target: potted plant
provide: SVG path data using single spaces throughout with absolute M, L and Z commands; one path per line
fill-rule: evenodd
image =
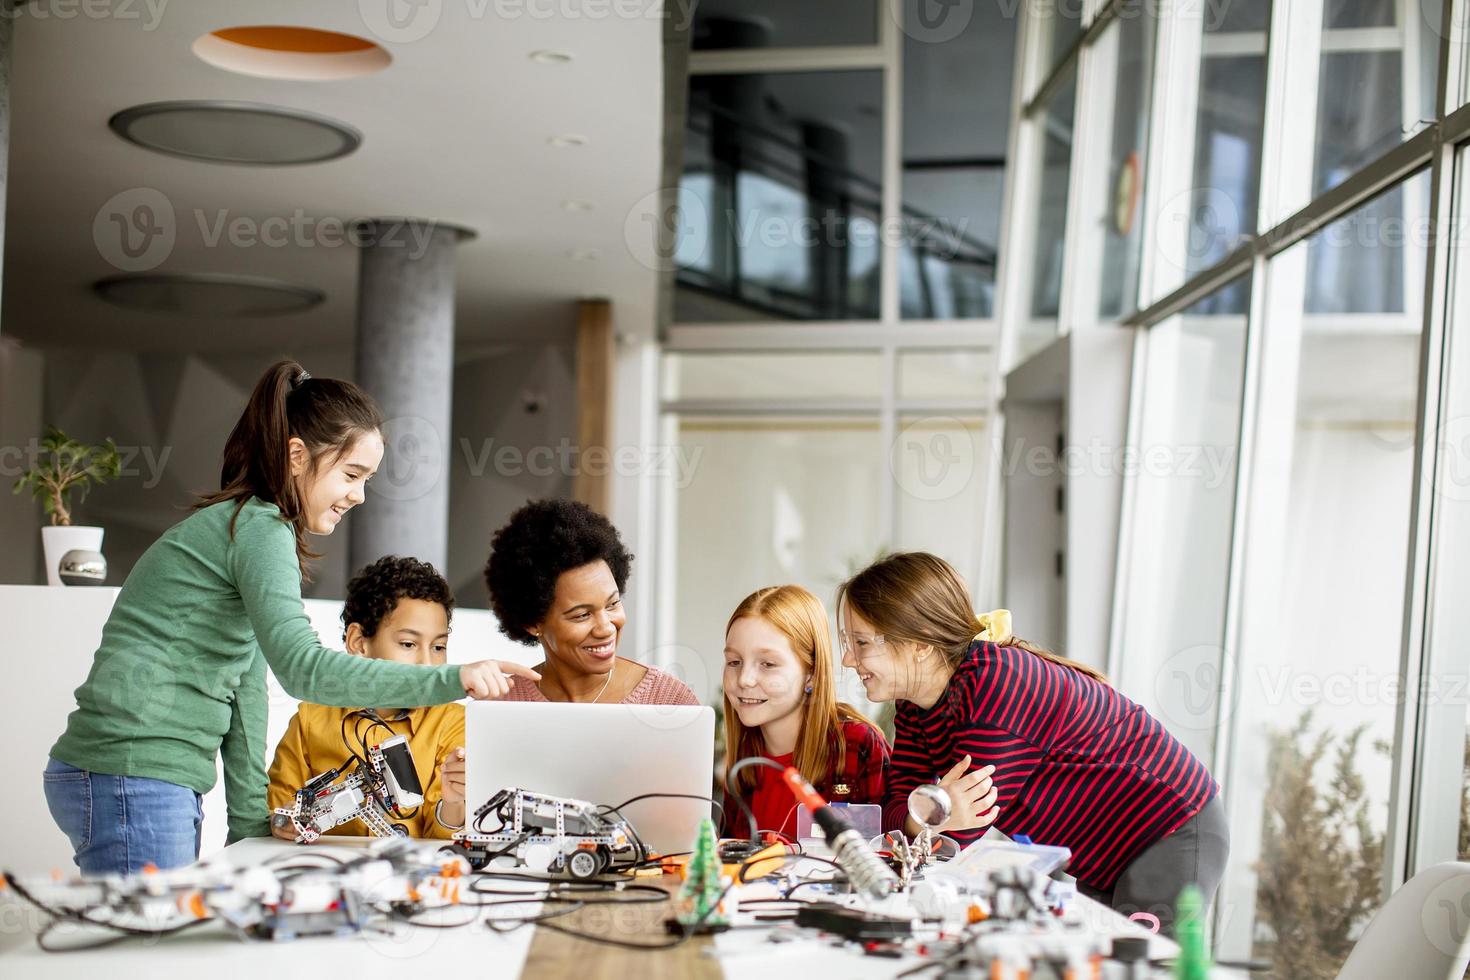
M 50 526 L 42 527 L 42 534 L 48 584 L 63 585 L 59 569 L 62 557 L 75 550 L 95 553 L 99 562 L 104 528 L 71 525 L 71 493 L 77 490 L 83 500 L 91 486 L 115 479 L 120 475 L 120 458 L 115 444 L 109 439 L 101 446 L 86 445 L 71 439 L 59 429 L 50 427 L 40 443 L 38 456 L 27 471 L 19 477 L 12 491 L 17 494 L 28 488 L 50 518 Z

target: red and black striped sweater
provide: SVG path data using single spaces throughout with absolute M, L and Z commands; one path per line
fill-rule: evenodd
M 1021 649 L 980 642 L 971 646 L 939 702 L 927 711 L 909 702 L 898 701 L 893 752 L 884 809 L 884 828 L 901 827 L 908 794 L 920 783 L 934 781 L 968 753 L 975 768 L 994 764 L 1000 811 L 995 827 L 1010 836 L 1025 835 L 1037 844 L 1062 845 L 1073 851 L 1069 872 L 1094 889 L 1109 891 L 1132 859 L 1194 817 L 1219 791 L 1207 769 L 1149 713 L 1108 685 Z M 979 838 L 984 831 L 954 832 L 963 845 Z

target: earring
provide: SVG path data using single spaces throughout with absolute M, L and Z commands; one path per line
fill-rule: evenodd
M 813 690 L 812 684 L 808 683 L 805 687 L 805 694 L 811 694 Z

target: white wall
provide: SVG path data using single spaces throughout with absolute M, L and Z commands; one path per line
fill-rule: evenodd
M 9 350 L 10 369 L 0 359 L 0 446 L 23 446 L 47 424 L 58 425 L 74 438 L 91 443 L 111 437 L 125 454 L 122 478 L 95 489 L 76 506 L 75 522 L 103 525 L 110 585 L 120 586 L 139 556 L 163 531 L 185 517 L 197 492 L 218 487 L 220 456 L 227 437 L 260 373 L 279 355 L 267 353 L 193 355 L 56 349 L 44 355 L 36 350 Z M 484 608 L 488 602 L 480 576 L 494 530 L 528 498 L 569 494 L 572 474 L 561 471 L 538 477 L 524 463 L 536 447 L 555 447 L 574 436 L 575 376 L 570 347 L 561 342 L 525 346 L 497 344 L 462 350 L 457 358 L 452 443 L 448 457 L 451 485 L 449 568 L 443 569 L 461 607 Z M 0 583 L 30 584 L 42 580 L 35 545 L 41 514 L 29 501 L 10 497 L 3 471 L 0 484 Z M 325 598 L 344 594 L 350 575 L 347 534 L 312 538 L 312 548 L 321 554 L 305 594 Z M 295 350 L 289 353 L 318 376 L 352 377 L 352 351 L 347 347 Z M 495 452 L 508 447 L 517 455 L 497 466 Z M 12 532 L 23 547 L 9 548 Z
M 118 590 L 110 588 L 79 588 L 0 585 L 0 622 L 6 623 L 5 672 L 9 700 L 0 717 L 0 736 L 7 750 L 0 754 L 0 785 L 6 786 L 6 805 L 0 808 L 0 868 L 32 873 L 58 868 L 74 871 L 69 844 L 51 820 L 43 795 L 41 775 L 50 749 L 75 705 L 74 690 L 85 680 L 104 624 Z M 483 610 L 457 610 L 453 617 L 449 659 L 456 664 L 489 658 L 536 664 L 541 651 L 512 643 L 499 634 L 493 615 Z M 204 854 L 223 847 L 226 834 L 223 786 L 219 783 L 205 798 Z M 307 612 L 326 645 L 341 648 L 340 601 L 306 600 Z M 267 745 L 273 750 L 298 702 L 286 695 L 271 675 Z

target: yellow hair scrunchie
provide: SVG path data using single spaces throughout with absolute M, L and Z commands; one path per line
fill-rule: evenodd
M 1013 638 L 1010 610 L 998 609 L 977 616 L 976 625 L 980 628 L 973 639 L 977 641 L 986 641 L 996 643 L 1003 643 Z

